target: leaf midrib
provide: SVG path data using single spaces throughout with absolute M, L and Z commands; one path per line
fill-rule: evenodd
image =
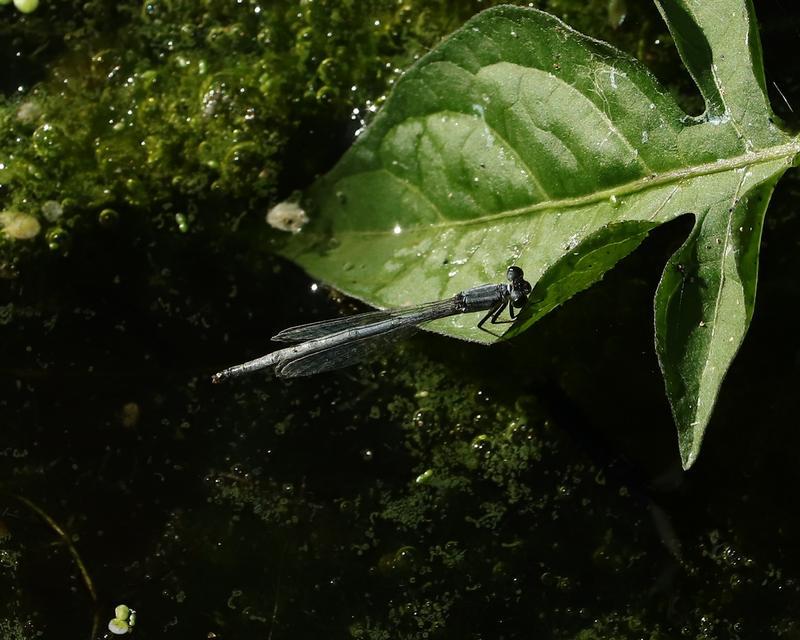
M 763 164 L 783 158 L 793 158 L 800 153 L 800 140 L 794 139 L 788 143 L 711 162 L 650 175 L 615 187 L 593 192 L 582 196 L 545 201 L 524 207 L 464 220 L 454 220 L 404 228 L 403 233 L 418 230 L 442 229 L 480 225 L 499 220 L 532 214 L 541 211 L 574 208 L 607 200 L 613 196 L 619 197 L 646 190 L 656 186 L 661 186 L 690 179 L 724 172 L 758 164 Z M 390 236 L 395 234 L 394 229 L 370 230 L 352 230 L 346 229 L 341 232 L 356 236 Z M 382 166 L 380 169 L 353 174 L 349 177 L 384 171 L 410 185 L 417 186 L 397 176 L 386 168 Z

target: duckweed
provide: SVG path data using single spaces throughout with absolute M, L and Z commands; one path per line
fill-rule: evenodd
M 37 9 L 39 5 L 39 0 L 13 0 L 14 5 L 20 12 L 25 13 L 31 13 Z

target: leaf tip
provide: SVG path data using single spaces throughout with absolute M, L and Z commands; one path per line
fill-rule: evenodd
M 683 470 L 685 471 L 689 470 L 694 463 L 697 456 L 697 452 L 693 450 L 687 452 L 681 449 L 681 462 Z
M 686 429 L 679 428 L 679 449 L 682 467 L 684 471 L 688 470 L 695 462 L 699 454 L 703 433 L 705 429 L 705 423 L 701 424 L 696 421 Z

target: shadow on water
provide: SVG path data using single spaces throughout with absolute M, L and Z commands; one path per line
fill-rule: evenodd
M 124 602 L 140 611 L 137 635 L 317 637 L 322 633 L 376 639 L 397 628 L 403 637 L 525 637 L 531 632 L 570 638 L 581 632 L 634 638 L 646 628 L 664 637 L 749 637 L 765 626 L 796 633 L 789 603 L 797 598 L 797 498 L 784 490 L 798 481 L 792 454 L 800 443 L 788 417 L 795 413 L 796 357 L 786 354 L 798 292 L 791 274 L 792 232 L 766 233 L 759 306 L 751 334 L 729 377 L 700 462 L 686 475 L 679 471 L 673 430 L 653 350 L 650 302 L 664 257 L 686 236 L 686 220 L 659 230 L 599 286 L 584 293 L 516 341 L 487 349 L 422 335 L 380 361 L 316 378 L 284 382 L 260 375 L 215 388 L 207 380 L 215 368 L 269 348 L 267 337 L 288 324 L 355 310 L 277 259 L 219 248 L 197 253 L 197 243 L 142 249 L 113 234 L 92 241 L 93 260 L 63 257 L 4 285 L 2 374 L 4 580 L 15 597 L 10 612 L 33 629 L 68 629 L 88 635 L 95 607 L 104 626 L 115 604 Z M 68 549 L 49 524 L 11 495 L 24 495 L 64 529 L 86 565 L 99 601 L 93 605 Z

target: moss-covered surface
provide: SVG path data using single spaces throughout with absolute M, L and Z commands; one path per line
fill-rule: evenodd
M 423 335 L 383 360 L 335 374 L 287 383 L 260 376 L 217 388 L 207 382 L 211 371 L 267 348 L 267 336 L 291 323 L 355 310 L 267 252 L 265 209 L 327 168 L 402 67 L 486 2 L 172 2 L 47 2 L 27 17 L 0 5 L 0 60 L 13 71 L 0 79 L 0 210 L 36 218 L 42 229 L 32 240 L 0 238 L 0 594 L 0 638 L 89 637 L 96 618 L 100 637 L 122 601 L 138 611 L 135 637 L 432 639 L 799 638 L 800 575 L 797 434 L 791 417 L 800 412 L 793 322 L 798 307 L 796 181 L 781 182 L 768 220 L 757 320 L 726 386 L 701 460 L 689 474 L 680 474 L 672 426 L 651 342 L 651 297 L 664 258 L 685 234 L 679 223 L 660 230 L 607 281 L 573 301 L 520 340 L 488 350 Z M 549 3 L 567 21 L 640 55 L 692 105 L 686 83 L 651 6 L 638 2 L 620 28 L 613 29 L 606 1 Z M 797 18 L 764 14 L 767 68 L 789 99 L 799 95 L 791 62 Z
M 0 272 L 15 274 L 21 254 L 38 250 L 69 251 L 76 237 L 127 219 L 138 235 L 160 242 L 164 233 L 208 232 L 219 238 L 244 231 L 263 242 L 263 216 L 269 205 L 311 182 L 315 174 L 326 170 L 378 106 L 397 75 L 436 42 L 489 2 L 307 1 L 244 1 L 149 0 L 134 2 L 65 0 L 44 3 L 27 16 L 5 6 L 0 23 L 0 60 L 11 73 L 3 73 L 0 102 L 0 210 L 38 220 L 41 231 L 31 242 L 10 241 L 8 232 L 0 236 Z M 580 28 L 596 25 L 600 36 L 617 34 L 626 47 L 663 64 L 669 56 L 643 44 L 663 27 L 654 20 L 654 11 L 632 6 L 630 19 L 644 25 L 614 32 L 608 21 L 620 19 L 604 2 L 561 1 L 548 6 Z

